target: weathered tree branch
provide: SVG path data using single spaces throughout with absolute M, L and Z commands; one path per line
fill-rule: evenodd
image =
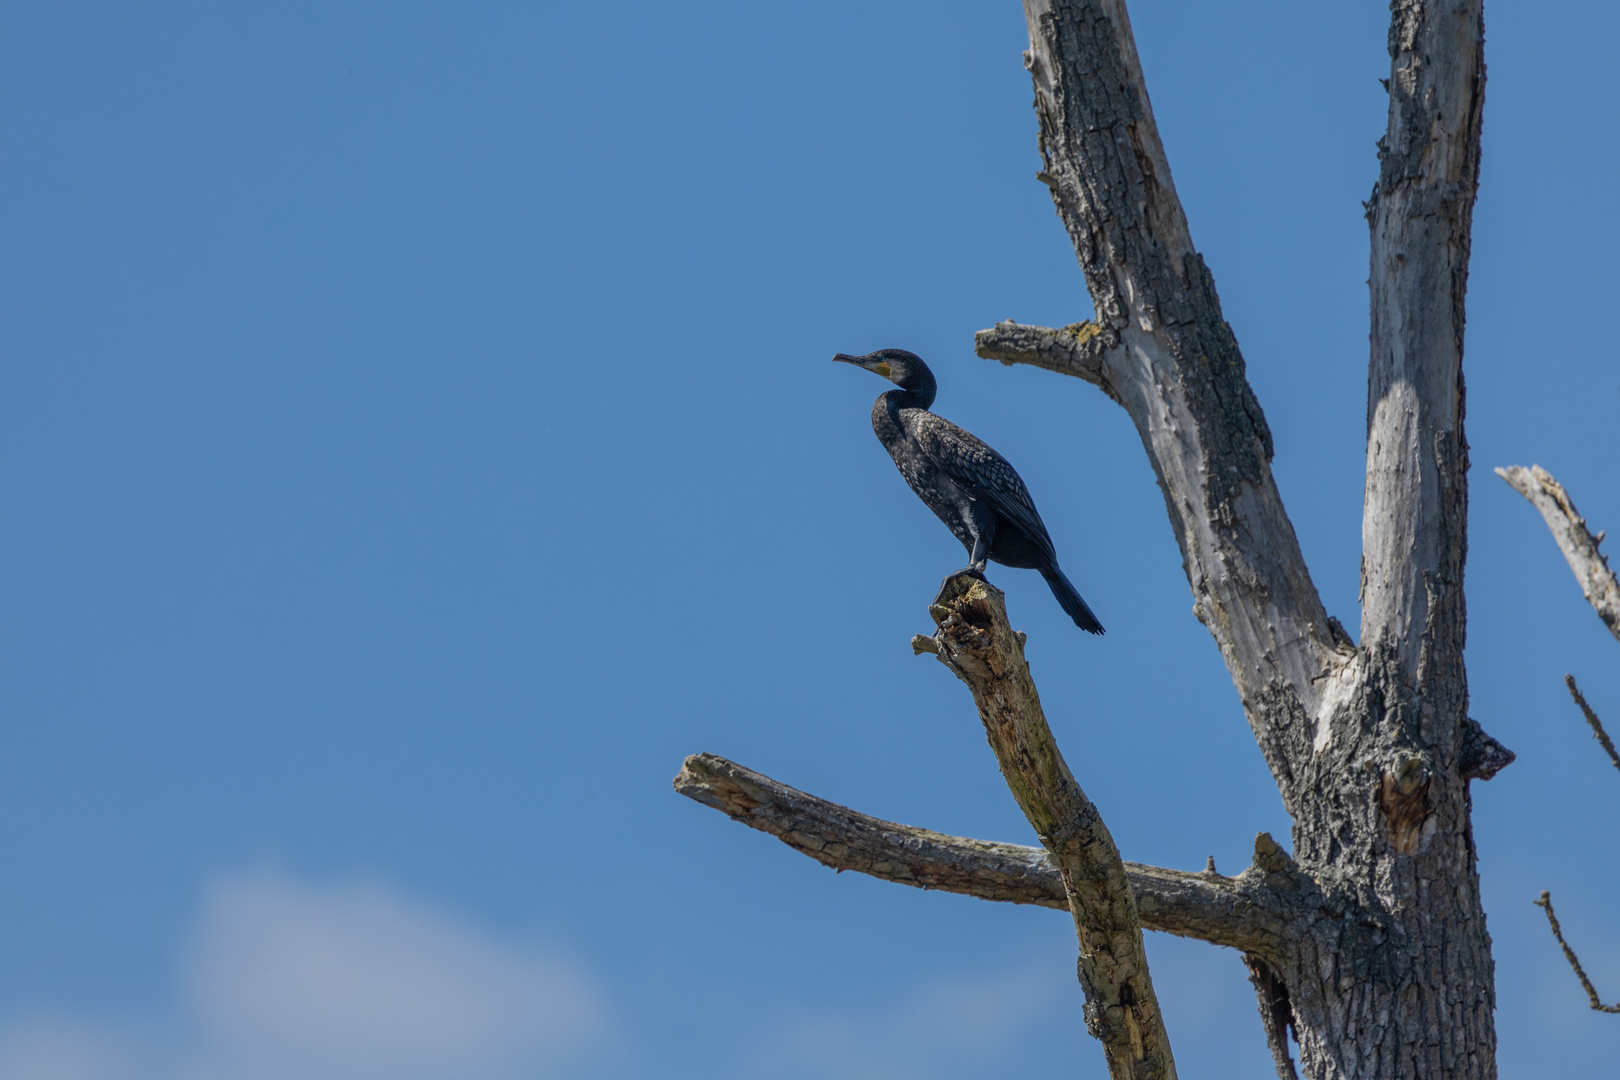
M 1000 360 L 1005 365 L 1021 363 L 1080 378 L 1102 388 L 1118 401 L 1108 382 L 1105 359 L 1109 351 L 1118 346 L 1119 334 L 1104 329 L 1093 322 L 1087 321 L 1056 329 L 1021 325 L 1008 320 L 987 330 L 978 331 L 975 336 L 976 353 L 981 357 Z
M 1595 737 L 1600 743 L 1617 769 L 1620 769 L 1620 755 L 1597 715 L 1580 692 L 1573 676 L 1566 673 L 1565 680 L 1566 686 L 1593 732 Z
M 1147 963 L 1134 893 L 1114 841 L 1101 817 L 1067 767 L 1048 726 L 1023 651 L 1023 638 L 1008 625 L 1003 593 L 979 579 L 961 574 L 949 579 L 931 613 L 937 625 L 934 654 L 971 689 L 990 745 L 1011 793 L 1060 872 L 1075 923 L 1080 952 L 1078 975 L 1085 995 L 1087 1028 L 1102 1044 L 1113 1080 L 1174 1080 L 1177 1072 Z
M 1194 249 L 1160 142 L 1123 0 L 1024 0 L 1044 169 L 1040 174 L 1071 237 L 1096 310 L 1096 322 L 1058 330 L 1004 323 L 978 334 L 979 355 L 1075 375 L 1103 387 L 1132 417 L 1161 486 L 1200 617 L 1219 643 L 1263 752 L 1290 809 L 1312 753 L 1313 724 L 1331 673 L 1344 667 L 1354 646 L 1322 607 L 1270 472 L 1271 434 L 1244 374 L 1243 357 L 1221 312 L 1211 276 Z
M 804 792 L 710 753 L 689 756 L 673 783 L 678 792 L 772 836 L 838 872 L 849 870 L 909 886 L 959 893 L 982 899 L 1070 910 L 1061 876 L 1045 849 L 959 837 L 879 819 Z M 1291 879 L 1254 866 L 1234 879 L 1206 872 L 1186 872 L 1126 862 L 1125 867 L 1143 927 L 1268 956 L 1279 956 L 1294 920 L 1315 916 L 1310 891 Z
M 989 900 L 1038 905 L 1067 911 L 1069 906 L 1060 876 L 1043 849 L 953 836 L 872 817 L 796 789 L 715 755 L 698 753 L 687 758 L 673 783 L 677 792 L 720 811 L 744 824 L 777 837 L 789 846 L 838 871 L 851 870 L 901 884 L 965 894 Z
M 1576 509 L 1566 489 L 1537 464 L 1528 469 L 1518 466 L 1494 469 L 1496 473 L 1534 505 L 1543 517 L 1588 601 L 1615 637 L 1620 641 L 1620 582 L 1599 549 L 1604 533 L 1592 534 Z
M 1450 694 L 1462 686 L 1463 588 L 1467 501 L 1462 360 L 1472 212 L 1478 183 L 1480 126 L 1484 100 L 1483 26 L 1480 0 L 1395 0 L 1392 7 L 1389 126 L 1379 144 L 1380 176 L 1366 210 L 1371 229 L 1371 360 L 1369 373 L 1366 487 L 1363 523 L 1362 646 L 1394 657 L 1406 673 Z
M 1586 974 L 1575 953 L 1565 940 L 1550 900 L 1550 893 L 1544 890 L 1536 904 L 1544 909 L 1548 919 L 1550 928 L 1589 998 L 1590 1006 L 1593 1010 L 1608 1013 L 1620 1013 L 1620 1003 L 1609 1005 L 1603 1003 L 1594 986 Z

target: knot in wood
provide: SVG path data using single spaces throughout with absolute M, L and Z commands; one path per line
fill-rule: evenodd
M 1380 783 L 1380 804 L 1386 819 L 1386 837 L 1392 850 L 1399 854 L 1414 854 L 1417 850 L 1423 825 L 1428 815 L 1428 797 L 1431 780 L 1429 766 L 1421 754 L 1408 754 L 1398 759 L 1383 771 Z

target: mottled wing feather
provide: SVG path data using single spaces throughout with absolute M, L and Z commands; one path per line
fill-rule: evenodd
M 920 449 L 955 482 L 975 498 L 981 499 L 1016 526 L 1055 564 L 1055 550 L 1044 525 L 1023 482 L 1011 465 L 999 454 L 981 440 L 956 425 L 925 410 L 904 410 L 902 419 L 912 430 Z

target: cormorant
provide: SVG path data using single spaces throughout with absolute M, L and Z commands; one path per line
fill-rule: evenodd
M 921 359 L 907 350 L 886 349 L 860 356 L 838 353 L 833 360 L 860 366 L 895 383 L 900 388 L 879 395 L 872 412 L 873 429 L 910 487 L 969 550 L 970 565 L 950 577 L 966 573 L 982 579 L 986 559 L 1011 567 L 1036 569 L 1042 574 L 1061 606 L 1079 628 L 1094 634 L 1104 634 L 1103 627 L 1059 567 L 1053 545 L 1023 481 L 1006 459 L 973 435 L 929 411 L 938 389 L 934 375 Z

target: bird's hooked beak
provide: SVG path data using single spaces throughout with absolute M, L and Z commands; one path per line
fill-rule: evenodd
M 870 354 L 863 356 L 853 356 L 848 354 L 838 353 L 832 358 L 836 362 L 845 362 L 866 369 L 885 378 L 891 377 L 891 369 L 887 361 L 880 358 L 876 359 Z

